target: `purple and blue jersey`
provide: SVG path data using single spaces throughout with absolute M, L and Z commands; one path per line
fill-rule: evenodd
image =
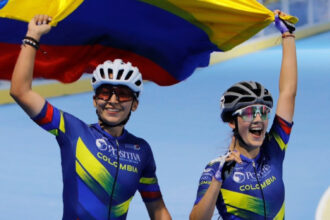
M 46 102 L 42 110 L 33 120 L 44 129 L 55 135 L 61 151 L 62 171 L 64 187 L 63 190 L 63 199 L 64 207 L 63 220 L 103 220 L 114 219 L 119 220 L 126 219 L 129 205 L 136 191 L 139 191 L 144 202 L 151 202 L 161 198 L 161 194 L 155 173 L 156 169 L 154 158 L 149 144 L 144 140 L 134 136 L 125 129 L 121 137 L 113 137 L 102 129 L 98 124 L 87 125 L 82 121 L 77 118 L 54 107 L 50 103 Z M 111 213 L 109 212 L 110 206 L 111 202 Z
M 254 159 L 250 159 L 242 155 L 240 156 L 242 160 L 242 164 L 236 163 L 232 172 L 223 182 L 216 204 L 219 213 L 224 220 L 231 219 L 237 220 L 244 219 L 251 219 L 258 220 L 271 219 L 280 220 L 284 219 L 285 210 L 284 199 L 285 193 L 283 179 L 283 162 L 291 130 L 293 123 L 289 123 L 276 115 L 272 127 L 265 139 L 258 156 Z M 210 185 L 215 172 L 219 166 L 219 160 L 215 159 L 209 163 L 204 170 L 200 179 L 197 197 L 195 205 L 201 200 Z M 266 209 L 266 219 L 264 211 Z

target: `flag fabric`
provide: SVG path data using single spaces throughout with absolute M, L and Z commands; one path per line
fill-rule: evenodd
M 160 85 L 172 85 L 188 78 L 196 68 L 208 66 L 211 53 L 215 51 L 227 51 L 250 38 L 274 21 L 274 14 L 255 0 L 100 0 L 96 1 L 90 0 L 0 0 L 0 79 L 10 79 L 20 48 L 21 42 L 27 31 L 27 23 L 35 14 L 47 14 L 53 18 L 51 25 L 55 26 L 48 34 L 43 36 L 40 43 L 41 47 L 47 54 L 38 52 L 35 66 L 34 77 L 39 77 L 58 80 L 64 83 L 68 83 L 78 80 L 83 73 L 91 73 L 96 66 L 106 60 L 112 60 L 118 58 L 129 62 L 138 67 L 145 80 L 150 80 Z M 298 22 L 295 17 L 289 16 L 283 19 Z

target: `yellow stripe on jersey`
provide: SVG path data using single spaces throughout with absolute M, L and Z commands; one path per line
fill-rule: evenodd
M 232 214 L 243 219 L 251 219 L 251 214 L 250 214 L 251 212 L 248 213 L 248 212 L 237 208 L 226 205 L 227 212 Z
M 60 121 L 59 128 L 62 133 L 65 133 L 65 125 L 63 113 L 61 110 L 60 115 Z
M 157 178 L 149 178 L 141 177 L 139 182 L 143 184 L 153 184 L 157 183 Z
M 285 215 L 285 204 L 284 201 L 280 210 L 275 217 L 274 220 L 283 220 Z
M 56 136 L 58 136 L 58 129 L 53 129 L 49 131 L 50 133 Z
M 78 138 L 76 152 L 76 157 L 79 162 L 86 171 L 95 179 L 97 183 L 101 185 L 106 192 L 110 195 L 111 193 L 112 186 L 113 182 L 113 178 L 107 170 L 93 155 L 88 149 L 81 139 L 82 138 Z M 77 171 L 77 172 L 79 176 L 80 171 Z
M 126 201 L 122 203 L 111 208 L 112 212 L 115 216 L 116 217 L 118 217 L 126 213 L 127 213 L 129 206 L 130 203 L 133 197 L 133 196 Z
M 104 191 L 103 191 L 101 186 L 87 173 L 79 163 L 76 159 L 76 172 L 82 180 L 94 193 L 100 197 L 103 197 Z
M 259 215 L 264 215 L 264 211 L 263 200 L 256 197 L 228 190 L 224 189 L 221 189 L 222 197 L 223 195 L 224 202 L 226 205 L 227 209 L 230 209 L 230 206 L 235 207 L 239 207 L 239 209 L 241 209 L 249 211 L 255 213 Z M 235 213 L 232 213 L 228 211 L 229 213 L 233 214 Z M 233 211 L 233 209 L 230 210 Z
M 273 132 L 272 133 L 272 134 L 276 141 L 280 147 L 282 151 L 287 149 L 287 144 L 284 143 L 282 139 L 277 133 Z

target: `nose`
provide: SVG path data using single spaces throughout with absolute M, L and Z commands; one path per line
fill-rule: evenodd
M 257 112 L 253 121 L 262 121 L 261 116 L 261 115 L 258 111 L 258 114 Z
M 108 102 L 113 103 L 118 103 L 118 99 L 115 93 L 112 93 L 110 98 Z

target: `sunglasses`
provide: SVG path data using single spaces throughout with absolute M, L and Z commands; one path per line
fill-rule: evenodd
M 105 101 L 109 101 L 111 98 L 113 94 L 114 94 L 118 102 L 125 102 L 133 100 L 134 97 L 136 97 L 135 93 L 129 88 L 125 86 L 119 86 L 105 85 L 107 86 L 103 86 L 97 89 L 95 95 L 96 98 Z
M 256 118 L 257 114 L 259 114 L 261 119 L 264 121 L 268 119 L 269 118 L 269 114 L 271 110 L 271 108 L 270 108 L 265 105 L 250 105 L 252 106 L 248 106 L 241 109 L 236 110 L 232 115 L 233 116 L 237 115 L 241 116 L 243 120 L 247 122 L 251 122 Z

